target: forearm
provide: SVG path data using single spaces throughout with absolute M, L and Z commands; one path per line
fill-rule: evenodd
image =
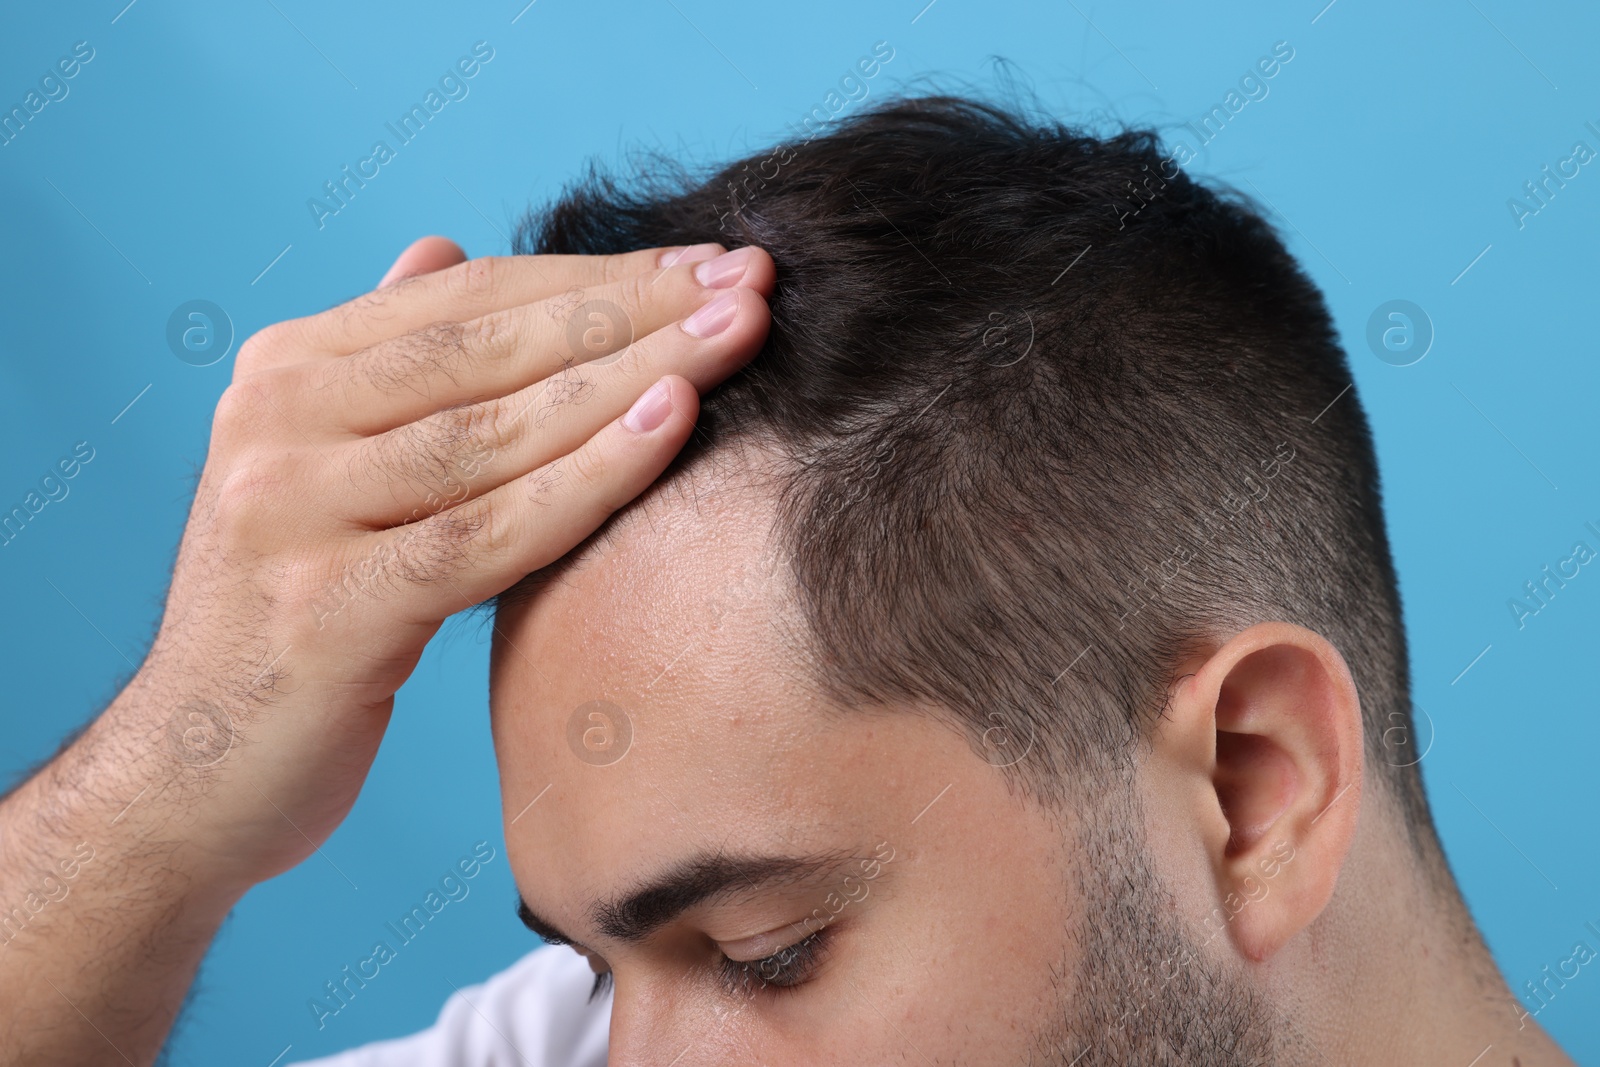
M 152 1063 L 219 924 L 248 887 L 293 867 L 325 841 L 353 805 L 392 713 L 394 695 L 445 618 L 557 560 L 660 475 L 689 436 L 701 389 L 720 381 L 761 347 L 775 273 L 765 253 L 735 252 L 737 272 L 699 276 L 717 245 L 599 257 L 524 257 L 468 263 L 257 334 L 241 346 L 214 421 L 210 447 L 176 565 L 162 625 L 141 671 L 94 725 L 0 808 L 0 924 L 0 1065 Z M 582 293 L 653 329 L 639 338 L 605 331 L 601 347 L 574 348 L 572 298 Z M 561 408 L 564 430 L 551 438 L 535 425 Z M 538 402 L 539 420 L 520 418 Z
M 155 699 L 137 680 L 83 736 L 0 804 L 0 1063 L 149 1064 L 155 1059 L 213 935 L 245 888 L 182 841 L 186 807 L 203 800 L 203 786 L 183 762 L 161 747 L 163 717 Z

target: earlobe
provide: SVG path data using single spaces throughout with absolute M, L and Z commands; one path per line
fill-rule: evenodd
M 1350 673 L 1338 651 L 1318 633 L 1288 623 L 1275 622 L 1249 627 L 1214 653 L 1179 692 L 1178 698 L 1191 703 L 1188 714 L 1203 722 L 1207 710 L 1215 731 L 1213 772 L 1214 802 L 1227 826 L 1227 841 L 1210 843 L 1219 903 L 1205 923 L 1213 937 L 1225 932 L 1241 955 L 1257 963 L 1269 958 L 1318 917 L 1329 900 L 1355 834 L 1362 768 L 1362 733 L 1359 701 Z

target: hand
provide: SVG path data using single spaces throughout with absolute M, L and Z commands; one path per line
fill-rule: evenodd
M 214 419 L 211 447 L 180 549 L 160 631 L 136 677 L 82 736 L 0 802 L 0 905 L 11 906 L 0 942 L 0 1063 L 151 1063 L 217 928 L 247 888 L 305 858 L 346 815 L 370 766 L 401 684 L 444 619 L 561 556 L 657 477 L 687 438 L 704 390 L 751 357 L 767 335 L 772 260 L 753 247 L 716 264 L 732 268 L 707 286 L 695 277 L 720 245 L 666 251 L 676 265 L 658 267 L 659 249 L 609 257 L 545 256 L 470 261 L 451 243 L 430 237 L 405 252 L 379 290 L 325 313 L 264 329 L 244 344 Z M 71 896 L 38 893 L 69 878 Z M 726 297 L 728 316 L 705 318 Z
M 125 828 L 173 850 L 181 864 L 242 888 L 304 860 L 347 814 L 371 764 L 399 689 L 444 618 L 493 595 L 565 553 L 656 478 L 687 439 L 698 410 L 698 395 L 752 357 L 765 338 L 774 266 L 760 249 L 742 249 L 716 289 L 695 280 L 698 264 L 723 248 L 697 245 L 677 266 L 658 267 L 659 249 L 608 257 L 548 256 L 471 260 L 446 240 L 429 237 L 406 251 L 379 290 L 324 313 L 268 327 L 245 342 L 215 414 L 211 446 L 178 556 L 160 632 L 134 682 L 92 732 L 150 740 L 120 800 L 133 801 L 141 781 L 158 787 L 128 808 Z M 720 300 L 732 301 L 715 333 L 689 315 Z M 643 424 L 631 429 L 623 415 L 650 389 L 633 414 Z

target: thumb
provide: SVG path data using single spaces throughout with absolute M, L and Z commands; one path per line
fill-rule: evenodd
M 434 272 L 467 260 L 467 255 L 457 244 L 447 238 L 436 236 L 428 236 L 417 240 L 405 249 L 385 274 L 377 287 L 381 288 L 408 277 Z

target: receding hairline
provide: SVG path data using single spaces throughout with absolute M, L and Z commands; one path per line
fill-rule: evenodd
M 486 604 L 496 611 L 522 603 L 549 586 L 562 584 L 572 573 L 601 559 L 641 522 L 650 523 L 676 506 L 688 502 L 697 516 L 706 516 L 701 505 L 710 500 L 716 508 L 739 506 L 738 501 L 774 505 L 794 474 L 794 464 L 778 448 L 747 433 L 721 438 L 713 448 L 687 446 L 645 490 L 611 513 L 594 531 L 556 560 L 532 572 Z M 775 528 L 768 531 L 769 537 L 779 533 Z
M 759 152 L 708 175 L 662 154 L 619 182 L 596 168 L 518 228 L 519 252 L 594 253 L 710 239 L 766 247 L 778 266 L 771 333 L 760 357 L 705 397 L 702 410 L 726 418 L 734 433 L 767 422 L 784 443 L 819 451 L 782 504 L 793 572 L 828 674 L 863 704 L 926 700 L 959 710 L 980 730 L 994 711 L 1055 738 L 1026 768 L 1035 785 L 1053 790 L 1089 761 L 1118 756 L 1156 714 L 1174 651 L 1202 633 L 1255 618 L 1284 618 L 1318 630 L 1346 654 L 1361 686 L 1373 779 L 1395 789 L 1422 852 L 1436 846 L 1421 774 L 1381 747 L 1386 712 L 1410 723 L 1410 666 L 1369 427 L 1324 296 L 1252 197 L 1181 171 L 1146 185 L 1132 225 L 1114 207 L 1162 161 L 1155 130 L 1104 133 L 1057 119 L 1049 108 L 1009 109 L 973 99 L 917 94 L 865 107 L 791 149 L 782 169 L 754 185 L 745 179 Z M 1242 522 L 1212 522 L 1215 507 L 1239 493 L 1237 473 L 1262 467 L 1287 432 L 1303 454 Z M 989 343 L 999 309 L 1019 307 L 1043 333 L 1026 361 L 995 361 Z M 1094 253 L 1064 279 L 1062 249 L 1093 245 Z M 1100 669 L 1059 674 L 1088 650 Z M 923 415 L 936 403 L 956 416 L 936 427 Z

